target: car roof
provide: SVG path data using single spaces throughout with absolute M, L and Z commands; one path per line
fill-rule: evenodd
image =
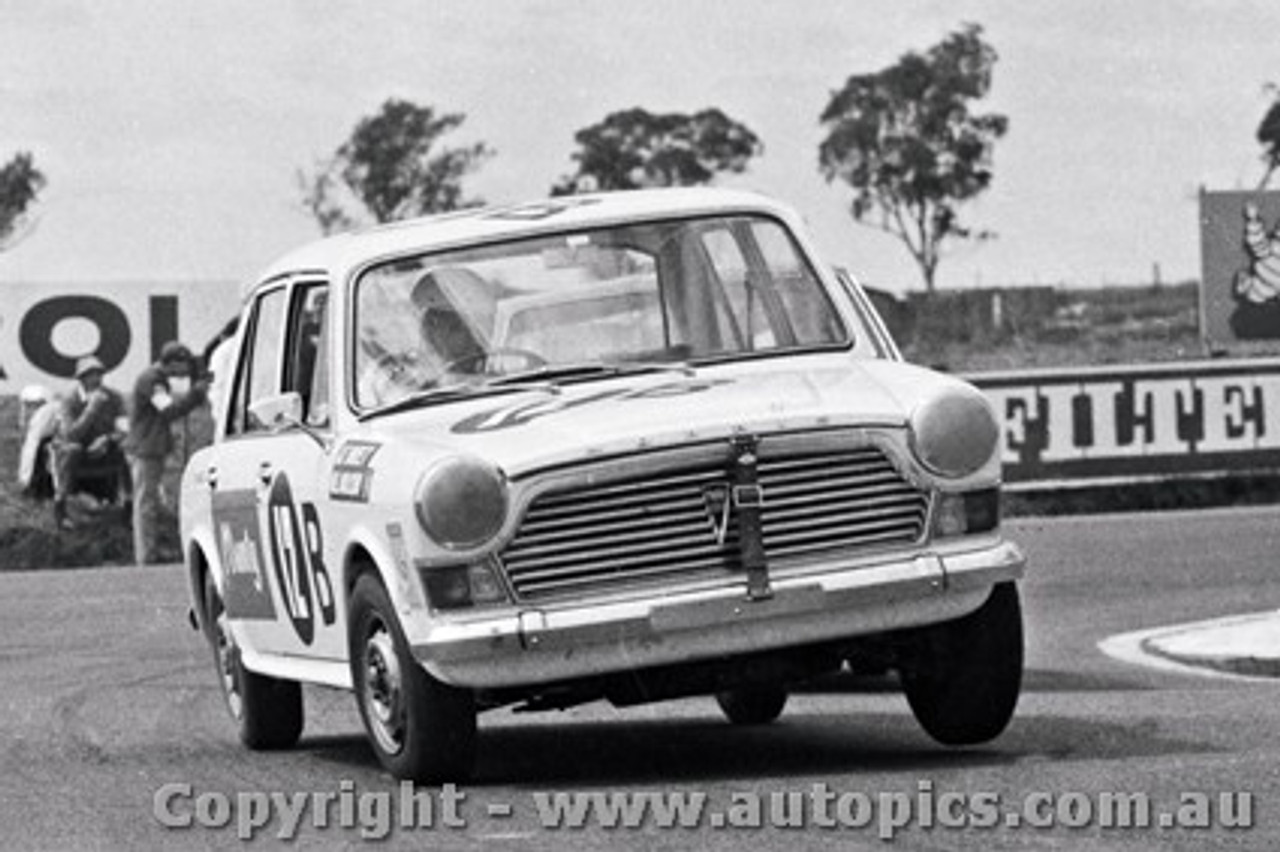
M 710 188 L 670 188 L 555 197 L 514 205 L 468 209 L 439 215 L 399 221 L 318 240 L 283 255 L 243 289 L 245 297 L 258 287 L 287 275 L 323 274 L 336 281 L 371 261 L 407 254 L 547 233 L 609 225 L 622 221 L 733 212 L 765 212 L 787 219 L 795 214 L 790 208 L 764 196 L 745 191 Z

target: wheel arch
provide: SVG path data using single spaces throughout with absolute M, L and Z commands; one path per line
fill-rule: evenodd
M 367 528 L 354 529 L 343 551 L 342 564 L 342 586 L 344 594 L 343 601 L 348 603 L 357 581 L 364 574 L 373 574 L 379 580 L 397 608 L 403 603 L 399 598 L 400 586 L 395 577 L 397 570 L 409 571 L 409 565 L 397 566 L 396 560 L 386 542 Z
M 210 537 L 196 532 L 186 544 L 185 559 L 188 577 L 193 627 L 207 634 L 208 628 L 206 623 L 207 609 L 207 602 L 205 598 L 206 579 L 213 575 L 215 584 L 218 580 L 214 566 L 216 558 L 209 554 L 217 554 Z
M 366 546 L 361 542 L 356 541 L 348 545 L 343 561 L 343 570 L 342 581 L 345 594 L 344 599 L 349 601 L 356 583 L 360 576 L 368 573 L 380 576 L 380 572 L 375 559 Z

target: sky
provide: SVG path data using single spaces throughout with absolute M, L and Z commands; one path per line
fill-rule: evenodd
M 805 216 L 829 259 L 850 268 L 866 283 L 900 293 L 922 286 L 912 259 L 895 237 L 853 223 L 847 189 L 827 183 L 818 172 L 819 113 L 848 76 L 881 70 L 909 51 L 924 51 L 967 22 L 979 23 L 999 55 L 992 93 L 976 109 L 1006 114 L 1011 129 L 996 145 L 991 190 L 962 209 L 963 223 L 997 233 L 991 241 L 957 245 L 941 261 L 942 287 L 1133 284 L 1196 278 L 1200 274 L 1199 190 L 1252 189 L 1263 175 L 1256 129 L 1271 100 L 1263 84 L 1280 80 L 1280 4 L 1270 0 L 1133 0 L 1129 2 L 1020 0 L 643 0 L 453 0 L 387 1 L 0 0 L 0 163 L 28 150 L 49 180 L 26 238 L 0 255 L 0 281 L 248 280 L 277 256 L 320 233 L 301 203 L 297 175 L 328 156 L 390 96 L 467 116 L 446 144 L 484 141 L 497 153 L 464 183 L 467 193 L 497 204 L 537 199 L 572 168 L 573 133 L 614 111 L 639 106 L 653 112 L 693 112 L 713 105 L 754 130 L 766 148 L 746 173 L 719 183 L 761 191 L 791 204 Z

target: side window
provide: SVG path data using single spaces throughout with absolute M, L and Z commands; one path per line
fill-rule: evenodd
M 303 421 L 310 425 L 320 427 L 329 423 L 329 394 L 328 373 L 329 348 L 326 321 L 328 298 L 328 287 L 322 284 L 302 284 L 294 290 L 285 390 L 298 392 L 302 400 Z
M 231 415 L 228 424 L 228 434 L 240 434 L 255 431 L 259 426 L 252 422 L 248 412 L 249 406 L 256 401 L 278 393 L 282 339 L 285 326 L 285 288 L 278 288 L 259 296 L 252 312 L 251 322 L 236 379 Z

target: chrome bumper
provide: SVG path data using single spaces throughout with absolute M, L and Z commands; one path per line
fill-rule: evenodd
M 1014 544 L 1002 541 L 981 549 L 958 552 L 928 552 L 908 558 L 773 578 L 771 598 L 749 601 L 742 586 L 591 605 L 555 605 L 462 620 L 407 626 L 414 657 L 435 677 L 457 686 L 489 688 L 536 684 L 801 645 L 935 623 L 963 616 L 981 606 L 994 584 L 1022 576 L 1025 558 Z

